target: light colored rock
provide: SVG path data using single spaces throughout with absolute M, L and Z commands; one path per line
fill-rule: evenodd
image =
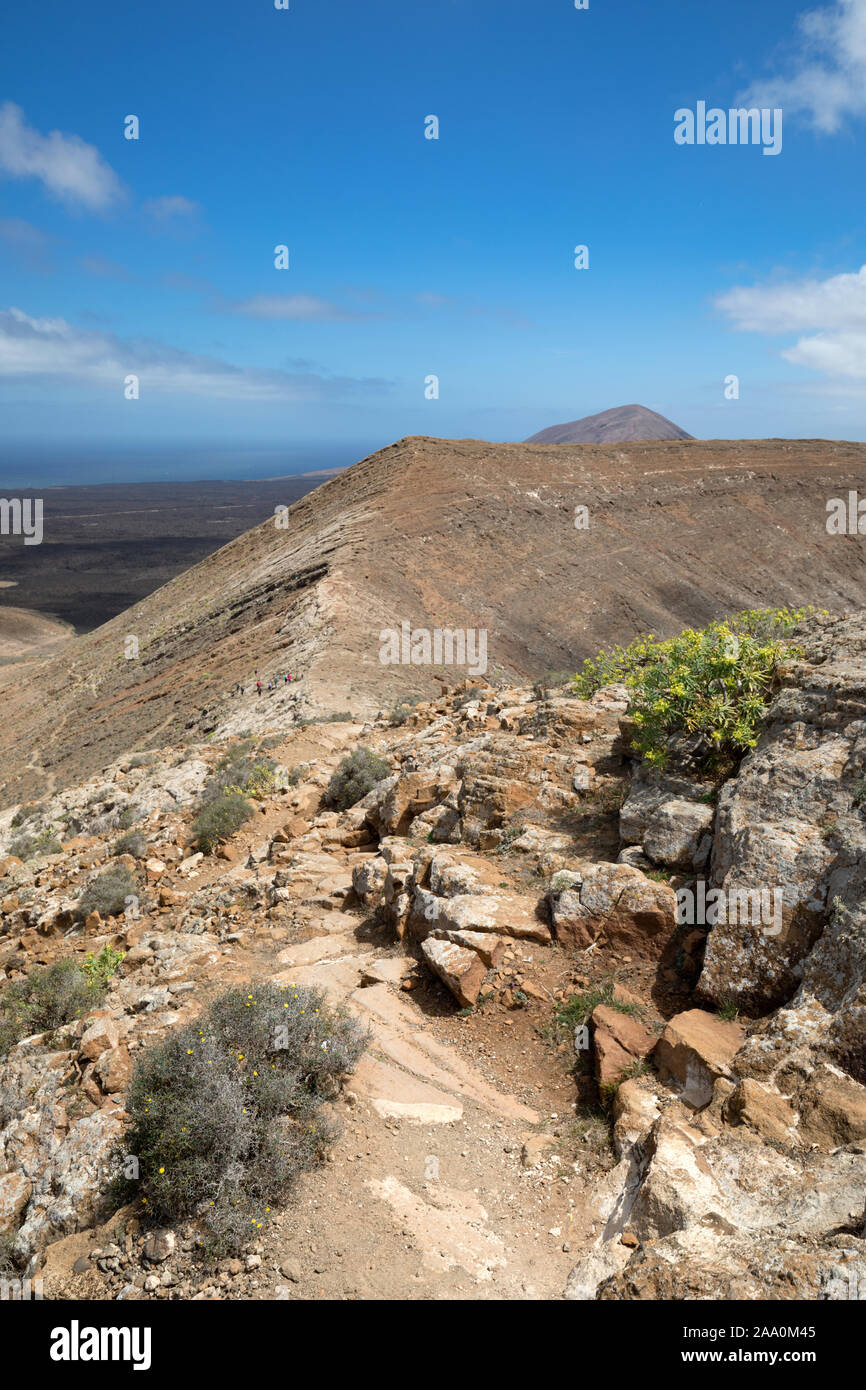
M 450 991 L 463 1007 L 473 1007 L 477 1001 L 487 972 L 487 967 L 477 953 L 450 941 L 429 937 L 423 941 L 421 949 L 424 960 Z
M 96 1020 L 87 1030 L 82 1037 L 79 1047 L 79 1054 L 83 1059 L 94 1060 L 100 1056 L 102 1052 L 116 1048 L 120 1040 L 119 1030 L 115 1021 L 107 1016 Z
M 794 1130 L 796 1116 L 789 1102 L 782 1096 L 761 1083 L 749 1078 L 740 1080 L 725 1102 L 723 1108 L 724 1117 L 729 1123 L 745 1125 L 763 1138 L 777 1142 L 790 1143 L 795 1137 Z
M 352 882 L 355 893 L 361 903 L 368 908 L 375 908 L 382 900 L 389 869 L 387 861 L 382 856 L 372 856 L 355 865 L 352 871 Z
M 720 1077 L 731 1078 L 731 1061 L 743 1042 L 744 1032 L 739 1024 L 722 1020 L 718 1016 L 699 1009 L 693 1009 L 677 1015 L 668 1023 L 654 1050 L 653 1059 L 662 1079 L 675 1088 L 684 1104 L 699 1110 L 712 1101 L 714 1081 Z
M 498 896 L 475 894 L 459 894 L 446 898 L 440 898 L 420 887 L 414 890 L 411 922 L 413 932 L 420 937 L 437 928 L 450 932 L 486 932 L 544 943 L 550 942 L 550 930 L 523 898 L 502 891 Z
M 696 869 L 707 860 L 711 841 L 705 838 L 713 822 L 714 806 L 681 799 L 664 801 L 648 819 L 642 838 L 642 846 L 645 853 L 653 862 L 667 867 L 687 870 Z

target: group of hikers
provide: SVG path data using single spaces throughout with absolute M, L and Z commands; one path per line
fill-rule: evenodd
M 281 679 L 283 684 L 288 684 L 295 680 L 300 679 L 287 672 L 282 674 L 282 678 L 279 675 L 268 680 L 265 686 L 259 675 L 258 668 L 254 668 L 254 674 L 256 694 L 260 696 L 265 688 L 270 691 L 278 687 L 280 683 Z M 241 696 L 245 694 L 246 687 L 240 683 L 236 683 L 233 693 Z

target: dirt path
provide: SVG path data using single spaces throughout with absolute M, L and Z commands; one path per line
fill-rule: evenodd
M 363 940 L 363 917 L 335 910 L 324 915 L 322 931 L 275 954 L 268 946 L 244 954 L 246 974 L 325 989 L 331 1002 L 346 1005 L 370 1030 L 370 1045 L 335 1108 L 342 1131 L 325 1167 L 303 1177 L 293 1201 L 264 1233 L 260 1286 L 237 1296 L 265 1298 L 548 1298 L 561 1296 L 574 1256 L 575 1221 L 584 1222 L 578 1177 L 552 1136 L 539 1163 L 527 1165 L 523 1157 L 525 1141 L 566 1121 L 571 1085 L 561 1061 L 548 1051 L 546 1069 L 533 1057 L 530 1084 L 514 1062 L 499 1058 L 502 1068 L 516 1073 L 512 1088 L 493 1083 L 486 1067 L 466 1059 L 473 1050 L 473 1018 L 431 1018 L 400 984 L 413 962 L 401 954 L 390 954 Z

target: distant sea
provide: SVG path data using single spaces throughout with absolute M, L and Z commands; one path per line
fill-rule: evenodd
M 348 466 L 392 441 L 385 440 L 354 444 L 294 444 L 285 446 L 187 445 L 158 444 L 133 448 L 105 446 L 0 444 L 0 494 L 14 490 L 110 483 L 175 482 L 210 480 L 255 480 Z

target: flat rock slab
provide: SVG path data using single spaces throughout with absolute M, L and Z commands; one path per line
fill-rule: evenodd
M 313 964 L 328 959 L 333 959 L 353 952 L 358 953 L 358 941 L 353 937 L 329 934 L 287 948 L 278 954 L 277 963 L 282 966 L 296 966 Z
M 367 1054 L 361 1058 L 346 1088 L 368 1100 L 376 1112 L 384 1118 L 405 1119 L 428 1124 L 451 1123 L 463 1117 L 463 1105 L 452 1096 L 390 1064 Z

